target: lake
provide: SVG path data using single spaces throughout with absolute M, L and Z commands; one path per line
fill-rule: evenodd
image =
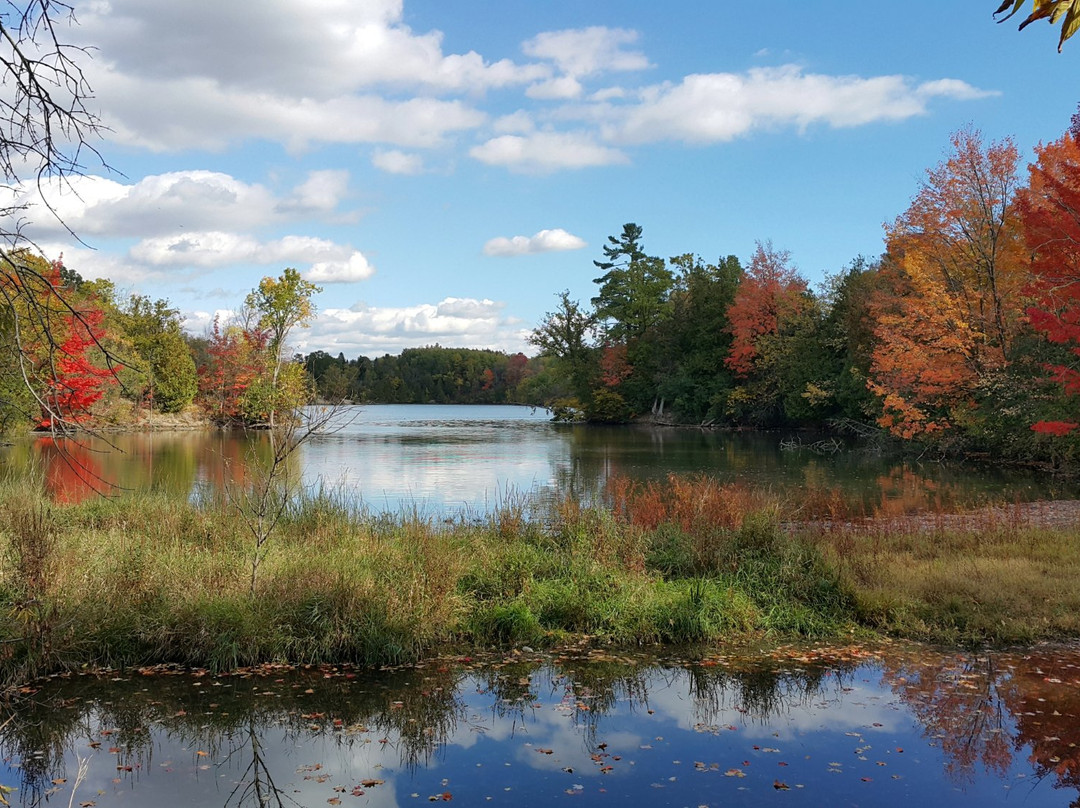
M 872 647 L 709 648 L 657 655 L 599 650 L 546 654 L 523 648 L 482 660 L 458 656 L 395 669 L 261 667 L 223 675 L 156 668 L 80 676 L 60 676 L 26 686 L 18 701 L 0 708 L 0 785 L 18 788 L 9 798 L 20 806 L 404 805 L 454 801 L 460 804 L 546 805 L 562 802 L 640 806 L 799 805 L 987 805 L 1064 806 L 1080 802 L 1080 651 L 1073 647 L 972 654 L 897 644 Z M 898 514 L 984 502 L 1076 498 L 1075 483 L 1019 470 L 899 460 L 867 452 L 855 442 L 834 455 L 781 449 L 781 442 L 813 441 L 806 435 L 552 424 L 543 412 L 517 407 L 372 406 L 349 409 L 338 428 L 315 436 L 300 449 L 290 470 L 309 488 L 328 487 L 375 510 L 448 516 L 484 514 L 506 498 L 597 497 L 613 474 L 646 481 L 675 473 L 702 474 L 763 487 L 795 499 L 835 490 L 873 513 Z M 84 441 L 22 440 L 0 451 L 0 462 L 9 474 L 39 473 L 59 502 L 149 489 L 189 498 L 242 482 L 269 448 L 267 434 L 207 431 L 125 435 Z
M 328 487 L 379 512 L 415 511 L 432 516 L 481 515 L 508 499 L 528 494 L 539 502 L 570 495 L 589 500 L 602 493 L 605 481 L 616 474 L 639 480 L 662 478 L 671 473 L 709 475 L 720 480 L 764 487 L 796 500 L 815 493 L 835 491 L 873 513 L 899 514 L 997 501 L 1012 502 L 1077 497 L 1078 485 L 1046 474 L 986 465 L 900 460 L 868 451 L 855 439 L 845 440 L 846 450 L 824 456 L 809 449 L 783 450 L 781 443 L 813 443 L 814 436 L 782 432 L 761 433 L 639 426 L 591 426 L 552 423 L 546 411 L 514 406 L 370 405 L 343 409 L 336 429 L 314 436 L 298 453 L 295 472 L 309 488 Z M 182 496 L 220 487 L 243 476 L 254 458 L 268 453 L 266 433 L 196 431 L 190 432 L 116 434 L 106 439 L 56 440 L 46 437 L 28 438 L 0 451 L 0 468 L 16 476 L 37 468 L 57 500 L 71 502 L 104 493 L 160 489 Z
M 19 789 L 10 795 L 14 805 L 145 806 L 331 805 L 398 806 L 443 803 L 520 806 L 567 804 L 639 806 L 816 805 L 1075 806 L 1080 790 L 1080 654 L 1075 647 L 974 655 L 888 643 L 878 648 L 792 646 L 761 650 L 700 650 L 663 658 L 601 651 L 544 655 L 525 649 L 490 659 L 445 658 L 410 667 L 365 672 L 345 667 L 298 669 L 270 666 L 223 675 L 154 669 L 93 676 L 56 677 L 27 690 L 19 707 L 0 716 L 0 784 Z

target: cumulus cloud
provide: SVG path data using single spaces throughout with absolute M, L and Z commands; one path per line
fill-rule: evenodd
M 500 165 L 516 171 L 533 172 L 548 172 L 560 169 L 571 169 L 627 163 L 628 159 L 624 153 L 617 149 L 597 143 L 592 134 L 584 132 L 536 132 L 526 135 L 501 135 L 471 149 L 469 154 L 477 160 L 492 165 Z
M 582 84 L 575 78 L 571 76 L 563 76 L 533 85 L 526 90 L 526 95 L 531 98 L 542 100 L 561 100 L 577 98 L 582 95 L 584 89 Z
M 271 138 L 298 148 L 314 142 L 377 142 L 416 147 L 441 143 L 447 133 L 477 126 L 485 117 L 468 104 L 429 97 L 450 92 L 472 96 L 493 88 L 525 85 L 550 78 L 553 66 L 540 63 L 518 64 L 506 59 L 491 62 L 474 51 L 445 54 L 441 32 L 415 32 L 403 22 L 402 1 L 382 0 L 348 3 L 337 0 L 273 0 L 255 5 L 217 0 L 194 0 L 181 4 L 148 4 L 139 0 L 113 0 L 81 6 L 74 40 L 94 47 L 98 57 L 86 67 L 114 140 L 153 149 L 219 148 L 246 138 Z M 411 99 L 391 100 L 389 94 L 417 92 Z
M 991 95 L 964 82 L 950 79 L 916 84 L 906 77 L 895 75 L 865 78 L 857 76 L 833 76 L 805 73 L 797 65 L 753 69 L 743 74 L 723 73 L 689 75 L 677 84 L 661 84 L 641 90 L 636 104 L 608 111 L 623 118 L 608 133 L 616 142 L 643 143 L 675 139 L 691 143 L 710 143 L 728 141 L 758 128 L 787 125 L 803 128 L 819 122 L 836 128 L 905 119 L 926 113 L 928 100 L 939 97 L 967 100 Z
M 350 283 L 365 280 L 372 276 L 375 271 L 362 253 L 354 251 L 344 261 L 318 261 L 303 275 L 307 280 L 318 283 L 330 284 L 337 283 Z
M 65 254 L 70 265 L 88 278 L 107 277 L 122 285 L 140 285 L 197 276 L 212 270 L 237 266 L 307 267 L 305 274 L 320 283 L 344 283 L 368 279 L 375 270 L 355 247 L 324 238 L 292 233 L 267 237 L 266 232 L 296 227 L 298 220 L 340 219 L 339 207 L 347 192 L 349 177 L 346 171 L 322 170 L 310 172 L 298 185 L 278 193 L 260 184 L 244 182 L 224 173 L 207 171 L 184 171 L 149 176 L 131 184 L 94 176 L 72 178 L 71 187 L 59 186 L 46 194 L 62 221 L 73 230 L 108 249 L 100 251 L 86 250 L 62 241 L 68 235 L 59 222 L 45 219 L 38 228 L 39 242 L 48 255 Z M 24 192 L 25 202 L 40 202 L 35 188 Z
M 130 249 L 129 256 L 136 262 L 152 266 L 168 266 L 209 269 L 238 264 L 273 265 L 313 264 L 311 272 L 316 272 L 316 266 L 324 266 L 318 271 L 327 275 L 316 280 L 331 282 L 329 274 L 344 274 L 344 269 L 331 269 L 353 263 L 352 275 L 367 266 L 365 278 L 372 272 L 365 259 L 351 247 L 320 238 L 293 235 L 269 241 L 261 241 L 248 234 L 220 231 L 203 231 L 169 235 L 141 240 Z M 350 276 L 348 280 L 363 279 Z
M 560 228 L 542 230 L 531 237 L 521 236 L 492 238 L 485 245 L 483 251 L 488 256 L 510 256 L 557 251 L 577 250 L 588 246 L 584 240 Z
M 125 74 L 140 74 L 151 80 L 182 76 L 201 77 L 256 93 L 281 89 L 296 97 L 316 95 L 327 98 L 364 87 L 390 85 L 449 91 L 474 91 L 527 82 L 546 72 L 540 65 L 516 65 L 507 59 L 491 63 L 473 50 L 463 54 L 444 54 L 441 32 L 416 33 L 404 23 L 402 1 L 372 0 L 351 3 L 340 0 L 269 0 L 256 6 L 225 0 L 191 0 L 166 7 L 137 0 L 112 0 L 80 8 L 79 23 L 87 41 L 95 43 L 112 69 Z
M 492 348 L 513 352 L 527 349 L 526 334 L 516 321 L 503 315 L 504 303 L 486 299 L 448 297 L 437 303 L 424 303 L 403 307 L 379 307 L 359 303 L 347 309 L 331 308 L 320 312 L 306 338 L 310 344 L 316 344 L 331 352 L 361 353 L 372 356 L 398 352 L 404 348 L 438 344 L 455 347 Z
M 378 150 L 373 154 L 372 161 L 373 165 L 383 171 L 391 174 L 414 175 L 422 173 L 423 169 L 423 160 L 419 155 L 407 153 L 397 150 Z
M 409 147 L 434 147 L 443 144 L 449 135 L 478 127 L 487 116 L 466 102 L 418 96 L 404 100 L 389 99 L 373 94 L 345 94 L 325 99 L 292 96 L 283 92 L 251 93 L 224 86 L 209 79 L 182 77 L 150 83 L 138 77 L 112 75 L 99 79 L 95 87 L 101 97 L 109 99 L 109 108 L 102 114 L 112 130 L 110 139 L 119 143 L 159 151 L 195 148 L 218 151 L 244 139 L 261 138 L 280 142 L 296 152 L 315 144 L 386 143 Z
M 225 173 L 201 170 L 192 170 L 150 175 L 130 184 L 97 176 L 72 177 L 69 184 L 55 184 L 44 192 L 60 220 L 81 236 L 143 237 L 188 230 L 248 229 L 296 222 L 297 218 L 321 216 L 337 209 L 347 190 L 348 173 L 344 171 L 314 171 L 296 187 L 279 196 L 264 185 L 245 182 Z M 54 234 L 67 232 L 58 222 L 43 217 L 36 225 L 41 233 Z M 40 206 L 41 198 L 37 186 L 29 185 L 22 188 L 20 201 Z
M 296 214 L 327 212 L 335 210 L 344 198 L 348 188 L 349 174 L 348 170 L 320 170 L 310 172 L 307 179 L 296 187 L 288 199 L 278 206 L 278 210 L 285 213 Z

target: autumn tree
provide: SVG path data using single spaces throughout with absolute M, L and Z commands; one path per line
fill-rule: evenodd
M 1031 253 L 1032 303 L 1027 312 L 1032 326 L 1052 344 L 1066 348 L 1068 355 L 1046 365 L 1053 378 L 1071 397 L 1080 394 L 1080 371 L 1077 360 L 1080 355 L 1080 121 L 1074 116 L 1074 126 L 1059 139 L 1037 148 L 1037 161 L 1030 166 L 1030 184 L 1018 194 L 1018 207 L 1027 245 Z M 1071 432 L 1079 426 L 1080 417 L 1041 420 L 1034 425 L 1036 431 L 1059 435 Z
M 759 242 L 726 313 L 731 336 L 731 347 L 723 364 L 736 375 L 737 385 L 727 400 L 729 413 L 739 419 L 747 418 L 760 425 L 777 420 L 782 414 L 781 370 L 794 346 L 793 339 L 813 323 L 815 304 L 805 281 L 791 265 L 789 252 L 774 249 L 771 242 Z
M 979 132 L 968 127 L 952 136 L 952 150 L 946 160 L 927 172 L 927 178 L 907 210 L 886 228 L 886 257 L 881 267 L 886 287 L 876 304 L 875 348 L 871 370 L 871 389 L 880 397 L 884 411 L 880 423 L 900 437 L 940 435 L 973 417 L 976 390 L 1008 366 L 1022 325 L 1022 292 L 1028 277 L 1026 256 L 1013 202 L 1017 186 L 1017 149 L 1010 139 L 985 145 Z
M 21 400 L 30 408 L 24 413 L 42 428 L 63 430 L 86 422 L 91 417 L 91 409 L 116 382 L 116 368 L 102 348 L 105 337 L 103 310 L 92 293 L 76 291 L 65 284 L 60 259 L 50 263 L 27 251 L 5 254 L 6 264 L 19 267 L 20 271 L 0 271 L 0 295 L 8 301 L 2 342 L 9 353 L 8 372 L 17 384 L 21 383 L 30 396 Z M 14 387 L 9 380 L 5 387 Z
M 4 88 L 4 101 L 0 108 L 0 185 L 7 193 L 0 205 L 0 275 L 3 279 L 0 297 L 3 324 L 9 328 L 0 337 L 15 353 L 15 365 L 21 368 L 36 361 L 29 353 L 45 350 L 53 355 L 50 364 L 59 369 L 61 348 L 66 338 L 54 338 L 47 332 L 24 333 L 18 322 L 34 309 L 32 318 L 40 327 L 79 318 L 78 306 L 67 303 L 68 288 L 25 258 L 24 250 L 32 244 L 22 229 L 27 219 L 27 186 L 35 184 L 41 197 L 47 200 L 71 177 L 81 173 L 89 157 L 101 160 L 93 145 L 101 122 L 88 104 L 92 94 L 79 63 L 85 51 L 64 42 L 63 25 L 71 17 L 72 6 L 51 0 L 28 0 L 9 3 L 0 18 L 0 75 Z M 3 389 L 4 404 L 18 406 L 22 392 Z M 63 413 L 51 412 L 43 419 L 55 423 L 63 420 Z M 41 406 L 48 407 L 50 399 L 33 390 Z M 41 341 L 32 346 L 23 342 L 24 337 Z M 66 359 L 78 364 L 82 358 L 73 355 Z M 84 330 L 92 334 L 95 327 L 88 324 Z
M 198 368 L 199 399 L 210 415 L 221 422 L 245 420 L 245 394 L 256 379 L 266 375 L 267 334 L 259 329 L 245 328 L 237 323 L 222 323 L 219 317 L 215 317 L 207 337 L 206 351 L 207 361 Z

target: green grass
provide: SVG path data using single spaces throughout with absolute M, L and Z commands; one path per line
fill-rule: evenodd
M 552 646 L 585 636 L 596 642 L 619 644 L 714 642 L 765 634 L 830 638 L 867 628 L 899 635 L 960 643 L 1015 642 L 1080 634 L 1080 549 L 1069 532 L 1004 525 L 992 532 L 794 532 L 781 526 L 786 507 L 755 496 L 713 490 L 704 501 L 699 489 L 682 481 L 663 497 L 649 490 L 650 525 L 636 521 L 632 502 L 615 509 L 585 508 L 570 500 L 535 518 L 520 500 L 482 522 L 439 522 L 416 515 L 372 515 L 321 493 L 294 501 L 266 545 L 254 596 L 249 592 L 253 540 L 226 502 L 193 503 L 150 494 L 59 507 L 28 484 L 0 484 L 0 647 L 0 682 L 10 683 L 55 670 L 169 662 L 223 669 L 263 662 L 393 664 L 453 646 Z M 654 520 L 657 504 L 672 499 L 681 510 Z M 689 508 L 692 501 L 711 503 L 709 513 Z

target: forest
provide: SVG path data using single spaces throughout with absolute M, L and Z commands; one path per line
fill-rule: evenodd
M 0 424 L 6 429 L 131 422 L 134 413 L 194 410 L 217 423 L 264 425 L 278 412 L 312 400 L 366 403 L 517 403 L 550 408 L 557 419 L 617 424 L 634 420 L 716 427 L 847 429 L 886 436 L 926 450 L 1063 464 L 1076 458 L 1080 443 L 1077 397 L 1080 380 L 1080 112 L 1062 137 L 1040 146 L 1024 176 L 1018 148 L 1011 139 L 989 142 L 970 126 L 954 134 L 941 163 L 929 169 L 906 210 L 887 225 L 882 255 L 856 258 L 812 289 L 787 251 L 762 240 L 746 262 L 731 254 L 710 262 L 691 252 L 665 259 L 648 253 L 642 226 L 630 222 L 608 240 L 594 266 L 595 295 L 585 303 L 564 292 L 528 338 L 536 354 L 430 346 L 378 358 L 288 354 L 288 336 L 313 318 L 316 288 L 293 269 L 263 281 L 229 322 L 216 321 L 204 336 L 185 334 L 179 312 L 164 301 L 133 294 L 123 299 L 109 280 L 85 280 L 58 260 L 50 263 L 25 251 L 7 255 L 20 270 L 0 278 L 11 301 L 0 335 L 10 359 L 0 380 Z M 15 295 L 14 285 L 37 278 L 36 288 Z
M 564 292 L 530 337 L 536 357 L 429 347 L 373 360 L 313 353 L 305 361 L 323 397 L 385 402 L 515 402 L 550 407 L 557 418 L 598 422 L 653 421 L 739 428 L 808 427 L 872 431 L 943 452 L 983 453 L 1008 459 L 1067 461 L 1077 452 L 1080 329 L 1080 113 L 1060 138 L 1039 147 L 1025 179 L 1013 141 L 988 142 L 972 127 L 953 134 L 945 160 L 929 169 L 907 210 L 886 226 L 885 249 L 878 258 L 857 257 L 813 290 L 787 252 L 764 240 L 745 264 L 732 254 L 709 263 L 692 252 L 666 259 L 648 254 L 641 225 L 629 223 L 603 247 L 603 259 L 594 261 L 596 294 L 585 304 Z

